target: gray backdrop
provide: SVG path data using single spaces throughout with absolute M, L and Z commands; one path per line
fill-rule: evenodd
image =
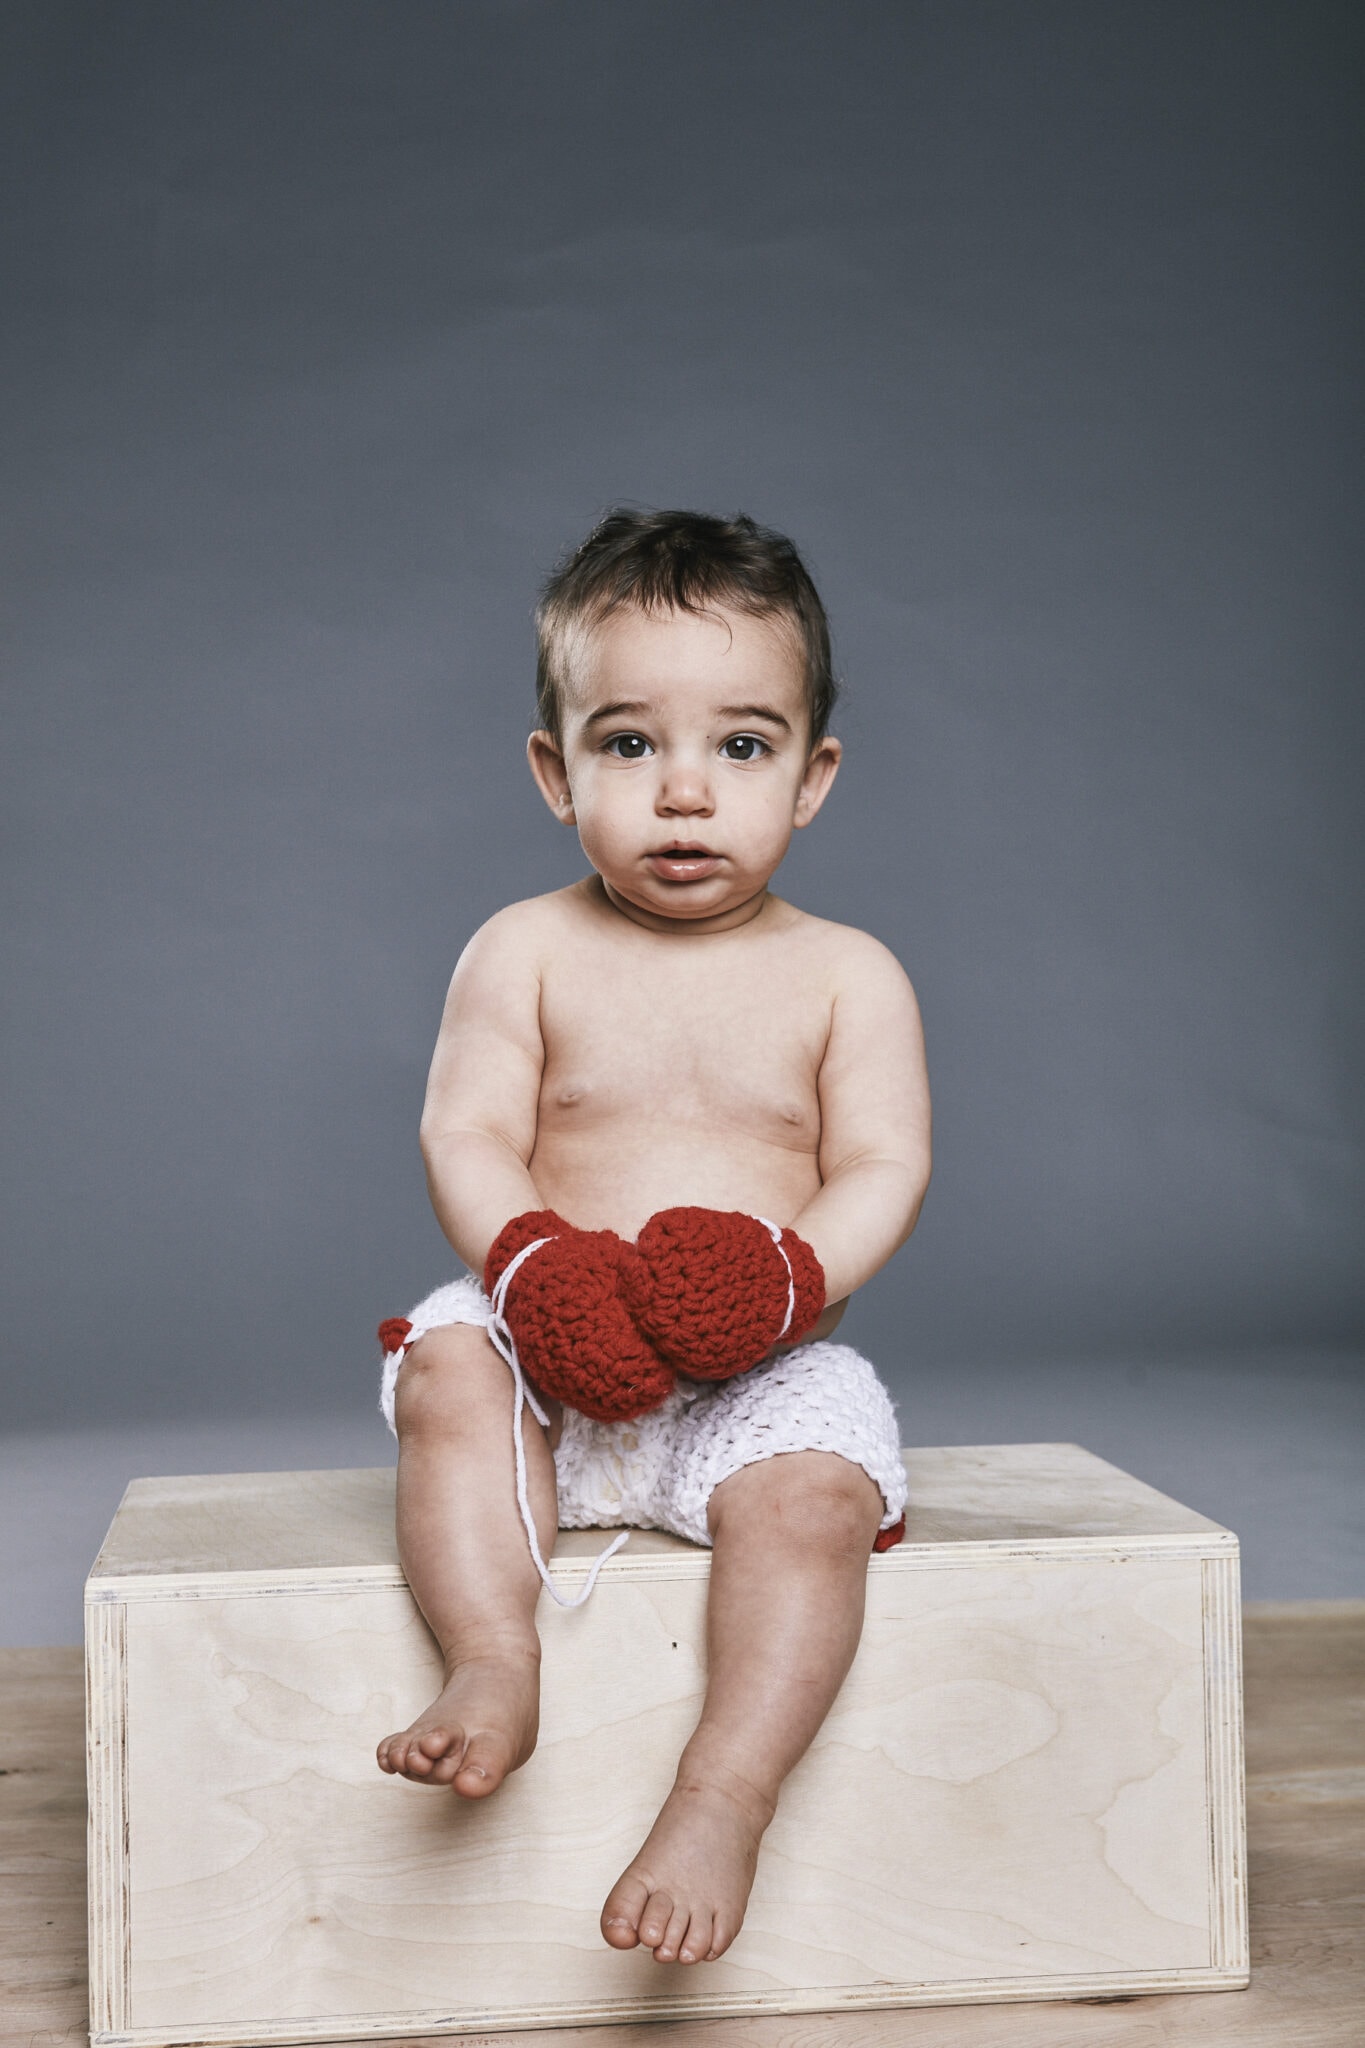
M 1360 8 L 1314 4 L 781 0 L 387 0 L 387 4 L 6 0 L 3 39 L 7 931 L 10 1130 L 4 1220 L 7 1426 L 360 1409 L 372 1401 L 373 1326 L 437 1280 L 447 1257 L 427 1208 L 414 1131 L 444 984 L 463 940 L 494 907 L 581 871 L 525 773 L 535 583 L 609 501 L 745 509 L 794 533 L 825 591 L 847 688 L 841 784 L 779 884 L 808 908 L 870 927 L 905 959 L 924 1003 L 938 1115 L 938 1171 L 918 1237 L 858 1302 L 849 1325 L 903 1392 L 918 1368 L 1028 1371 L 1030 1362 L 1344 1350 L 1361 1336 L 1359 461 L 1357 400 Z

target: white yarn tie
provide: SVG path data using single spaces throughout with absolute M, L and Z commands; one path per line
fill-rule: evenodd
M 781 1342 L 791 1327 L 794 1316 L 796 1301 L 794 1274 L 790 1259 L 782 1240 L 782 1232 L 779 1226 L 767 1218 L 759 1216 L 757 1220 L 767 1229 L 782 1257 L 788 1275 L 788 1299 L 785 1320 L 776 1342 Z
M 525 1406 L 544 1427 L 550 1418 L 526 1382 L 513 1335 L 504 1313 L 510 1283 L 525 1261 L 553 1237 L 535 1239 L 515 1255 L 504 1268 L 494 1288 L 486 1326 L 488 1337 L 513 1372 L 514 1388 L 513 1434 L 517 1500 L 531 1555 L 545 1589 L 561 1608 L 578 1608 L 589 1598 L 603 1564 L 629 1541 L 629 1531 L 623 1530 L 596 1557 L 581 1592 L 571 1598 L 557 1590 L 542 1555 L 528 1499 L 523 1413 Z

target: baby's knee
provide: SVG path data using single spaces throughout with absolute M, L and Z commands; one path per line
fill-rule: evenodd
M 757 1522 L 784 1547 L 794 1550 L 810 1548 L 826 1556 L 867 1557 L 885 1509 L 881 1492 L 862 1467 L 836 1453 L 803 1451 L 774 1457 L 728 1478 L 712 1497 L 711 1523 L 714 1535 L 720 1539 L 725 1522 Z M 735 1484 L 749 1479 L 747 1487 Z
M 820 1549 L 824 1554 L 861 1560 L 868 1555 L 885 1507 L 879 1490 L 862 1468 L 834 1453 L 807 1454 L 818 1461 L 819 1470 L 804 1472 L 793 1490 L 786 1521 L 799 1541 Z
M 458 1324 L 429 1329 L 409 1350 L 399 1371 L 394 1391 L 394 1421 L 399 1439 L 412 1435 L 461 1433 L 490 1412 L 501 1418 L 510 1412 L 512 1393 L 509 1371 L 480 1326 Z

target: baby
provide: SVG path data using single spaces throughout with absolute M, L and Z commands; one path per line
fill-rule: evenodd
M 576 829 L 592 873 L 571 887 L 503 909 L 476 934 L 457 963 L 433 1060 L 421 1132 L 432 1202 L 452 1246 L 498 1298 L 499 1317 L 475 1279 L 455 1281 L 388 1326 L 383 1407 L 399 1438 L 398 1533 L 403 1569 L 444 1655 L 444 1688 L 412 1725 L 379 1745 L 381 1769 L 481 1799 L 530 1756 L 537 1738 L 539 1654 L 534 1612 L 557 1526 L 653 1526 L 711 1547 L 706 1700 L 662 1810 L 601 1912 L 605 1941 L 687 1964 L 717 1959 L 736 1938 L 778 1791 L 833 1704 L 860 1639 L 868 1556 L 900 1536 L 906 1490 L 892 1403 L 866 1359 L 830 1338 L 847 1300 L 910 1235 L 929 1179 L 930 1113 L 918 1008 L 902 968 L 872 936 L 805 914 L 768 890 L 794 831 L 810 824 L 830 791 L 842 751 L 827 729 L 834 693 L 826 615 L 791 542 L 747 519 L 614 511 L 552 577 L 539 610 L 539 725 L 527 744 L 532 774 L 556 818 Z

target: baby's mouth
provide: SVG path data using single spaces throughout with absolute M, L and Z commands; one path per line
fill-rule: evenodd
M 711 873 L 719 866 L 721 857 L 703 845 L 675 843 L 650 853 L 647 857 L 648 863 L 657 875 L 664 879 L 675 881 L 690 881 L 702 878 Z

